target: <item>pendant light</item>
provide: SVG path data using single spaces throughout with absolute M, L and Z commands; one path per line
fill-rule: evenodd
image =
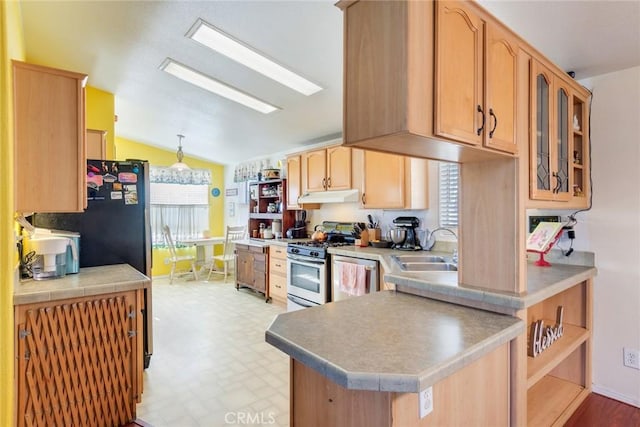
M 179 172 L 184 171 L 191 170 L 191 169 L 187 164 L 183 162 L 182 140 L 184 137 L 184 135 L 178 134 L 179 142 L 178 150 L 177 150 L 176 154 L 178 162 L 177 162 L 170 166 L 170 169 L 173 169 L 179 171 Z

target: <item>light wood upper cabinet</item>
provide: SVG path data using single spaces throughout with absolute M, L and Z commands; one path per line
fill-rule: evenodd
M 395 208 L 402 209 L 404 206 L 405 194 L 405 165 L 404 156 L 364 150 L 364 166 L 363 189 L 361 199 L 364 208 Z
M 287 184 L 286 188 L 287 196 L 287 210 L 293 210 L 299 209 L 298 200 L 301 194 L 301 155 L 296 155 L 287 157 Z
M 428 161 L 424 159 L 411 158 L 404 156 L 367 150 L 354 150 L 354 164 L 361 164 L 362 177 L 361 188 L 362 192 L 361 201 L 361 207 L 368 209 L 428 209 Z
M 585 208 L 589 206 L 590 185 L 588 100 L 589 92 L 579 85 L 563 72 L 554 69 L 543 59 L 532 57 L 530 61 L 531 67 L 529 88 L 530 92 L 529 118 L 530 122 L 529 151 L 529 198 L 527 208 Z
M 351 189 L 351 148 L 342 146 L 337 146 L 308 152 L 302 154 L 302 159 L 303 165 L 302 169 L 304 176 L 303 184 L 304 192 L 312 192 L 338 190 Z
M 489 160 L 516 153 L 515 118 L 518 39 L 474 2 L 343 1 L 337 4 L 345 11 L 344 131 L 345 144 L 349 146 L 454 162 Z
M 436 41 L 435 134 L 442 137 L 511 153 L 517 153 L 516 132 L 517 43 L 515 38 L 497 23 L 479 15 L 465 2 L 437 2 Z
M 101 130 L 87 129 L 86 142 L 86 155 L 87 159 L 91 159 L 106 160 L 106 137 L 107 131 Z
M 539 200 L 566 201 L 571 199 L 569 176 L 569 155 L 571 151 L 569 145 L 569 104 L 571 97 L 570 90 L 566 84 L 552 73 L 550 69 L 539 62 L 534 60 L 532 65 L 533 69 L 531 87 L 531 115 L 532 131 L 530 147 L 530 198 Z
M 486 147 L 511 153 L 517 153 L 517 95 L 518 73 L 518 42 L 514 36 L 496 23 L 485 25 L 485 109 L 488 108 L 488 121 L 485 128 L 484 137 L 484 143 Z
M 570 153 L 572 173 L 570 177 L 571 191 L 573 195 L 572 200 L 572 206 L 583 208 L 588 207 L 590 196 L 590 161 L 589 142 L 588 93 L 581 94 L 574 90 L 572 95 L 571 112 L 570 117 L 572 118 L 571 131 L 572 139 L 570 139 L 572 153 Z
M 406 45 L 407 31 L 406 21 L 408 4 L 401 2 L 361 2 L 349 4 L 345 11 L 345 35 L 344 106 L 345 110 L 344 123 L 345 142 L 350 143 L 368 139 L 382 135 L 388 135 L 406 129 L 406 105 L 408 93 L 406 74 L 408 50 Z
M 306 184 L 305 191 L 312 192 L 325 191 L 326 181 L 326 149 L 319 150 L 308 152 L 303 154 L 303 158 L 306 168 Z
M 343 190 L 351 188 L 351 148 L 342 146 L 333 147 L 327 148 L 327 190 Z
M 483 96 L 482 71 L 484 22 L 461 2 L 437 2 L 436 45 L 435 130 L 436 135 L 476 145 L 481 144 L 485 123 Z
M 86 75 L 21 62 L 13 60 L 14 86 L 15 138 L 15 209 L 19 212 L 80 212 L 86 207 L 85 92 Z

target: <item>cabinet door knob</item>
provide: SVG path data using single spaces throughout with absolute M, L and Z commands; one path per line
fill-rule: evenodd
M 491 107 L 489 111 L 490 117 L 494 117 L 494 125 L 492 129 L 489 134 L 489 138 L 491 139 L 497 127 L 497 122 L 498 124 L 497 118 L 492 109 Z
M 481 135 L 485 125 L 485 115 L 483 110 L 481 106 L 479 104 L 477 107 L 477 112 L 481 113 L 482 115 L 482 122 L 481 126 L 477 129 L 477 135 Z
M 330 188 L 331 186 L 331 179 L 329 176 L 327 179 L 327 188 Z
M 326 178 L 323 178 L 322 181 L 322 186 L 325 190 L 327 187 L 327 182 Z
M 366 201 L 365 194 L 364 192 L 361 197 L 361 201 L 363 205 L 366 205 Z

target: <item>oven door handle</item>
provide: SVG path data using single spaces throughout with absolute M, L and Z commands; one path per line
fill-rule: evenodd
M 290 294 L 287 294 L 287 298 L 291 301 L 297 304 L 306 308 L 317 306 L 314 304 Z
M 318 265 L 323 265 L 325 264 L 325 260 L 311 260 L 311 259 L 298 256 L 289 254 L 288 257 L 290 260 L 297 261 L 301 263 L 311 264 Z

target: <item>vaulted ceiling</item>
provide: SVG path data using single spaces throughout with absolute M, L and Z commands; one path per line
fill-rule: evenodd
M 22 8 L 28 61 L 88 73 L 90 85 L 115 94 L 118 136 L 175 151 L 178 133 L 186 135 L 183 145 L 185 153 L 220 163 L 233 163 L 340 137 L 342 123 L 342 12 L 329 1 L 22 1 Z M 640 1 L 494 1 L 482 0 L 481 4 L 565 70 L 574 70 L 578 79 L 640 65 Z M 199 17 L 323 87 L 322 91 L 310 96 L 302 95 L 195 42 L 184 36 Z M 270 114 L 262 114 L 182 81 L 160 70 L 161 62 L 168 57 L 282 108 Z

